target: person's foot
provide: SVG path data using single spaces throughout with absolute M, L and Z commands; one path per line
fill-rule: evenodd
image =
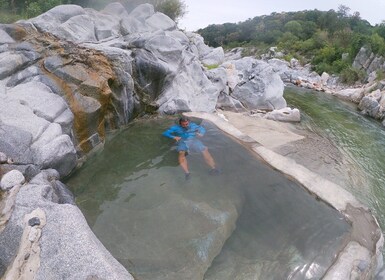
M 185 178 L 186 182 L 188 180 L 190 180 L 191 176 L 191 174 L 189 173 L 185 173 Z
M 215 168 L 214 168 L 210 170 L 209 173 L 211 175 L 217 175 L 221 174 L 221 171 L 219 169 Z

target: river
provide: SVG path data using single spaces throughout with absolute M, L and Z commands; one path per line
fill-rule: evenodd
M 356 105 L 348 102 L 342 101 L 331 95 L 326 93 L 300 89 L 290 87 L 285 90 L 284 97 L 287 101 L 288 105 L 298 108 L 301 112 L 301 125 L 332 140 L 341 151 L 347 158 L 347 160 L 359 168 L 361 172 L 356 174 L 358 178 L 352 178 L 354 183 L 347 187 L 361 202 L 371 208 L 379 223 L 382 229 L 385 229 L 385 175 L 384 171 L 385 167 L 385 130 L 381 123 L 378 121 L 363 115 L 359 112 Z M 352 177 L 356 176 L 353 172 Z M 364 178 L 360 177 L 364 174 Z

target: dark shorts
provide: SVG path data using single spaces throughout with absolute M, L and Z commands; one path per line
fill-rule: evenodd
M 200 140 L 193 139 L 191 140 L 186 140 L 178 142 L 177 149 L 178 152 L 183 151 L 187 151 L 185 152 L 192 153 L 203 152 L 206 148 Z

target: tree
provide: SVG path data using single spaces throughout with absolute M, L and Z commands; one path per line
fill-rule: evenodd
M 345 17 L 349 17 L 349 13 L 351 9 L 348 7 L 344 5 L 339 5 L 338 8 L 338 13 L 337 11 L 338 16 L 343 17 L 341 18 Z
M 291 21 L 287 22 L 284 27 L 285 29 L 285 31 L 290 32 L 296 36 L 300 38 L 303 31 L 302 26 L 298 21 L 294 20 Z
M 170 18 L 176 22 L 185 15 L 187 11 L 187 7 L 184 1 L 178 0 L 156 0 L 154 4 L 156 4 L 154 6 L 156 10 L 165 14 L 170 17 Z
M 37 16 L 41 14 L 58 5 L 60 5 L 64 3 L 60 0 L 42 0 L 34 1 L 30 0 L 25 2 L 26 6 L 24 12 L 26 17 L 29 18 Z
M 375 31 L 375 32 L 383 38 L 385 39 L 385 23 L 384 20 L 381 24 L 377 25 L 376 24 Z

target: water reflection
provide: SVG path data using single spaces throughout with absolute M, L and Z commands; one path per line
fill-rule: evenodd
M 177 153 L 168 140 L 160 135 L 171 123 L 169 119 L 137 122 L 108 141 L 104 150 L 96 155 L 66 182 L 76 194 L 77 202 L 95 233 L 112 254 L 138 279 L 310 279 L 320 279 L 332 262 L 350 227 L 336 211 L 317 201 L 295 183 L 258 160 L 246 149 L 225 135 L 208 122 L 202 121 L 208 133 L 202 140 L 209 149 L 223 173 L 219 176 L 211 176 L 200 154 L 188 156 L 192 180 L 185 181 L 183 172 L 177 164 Z

